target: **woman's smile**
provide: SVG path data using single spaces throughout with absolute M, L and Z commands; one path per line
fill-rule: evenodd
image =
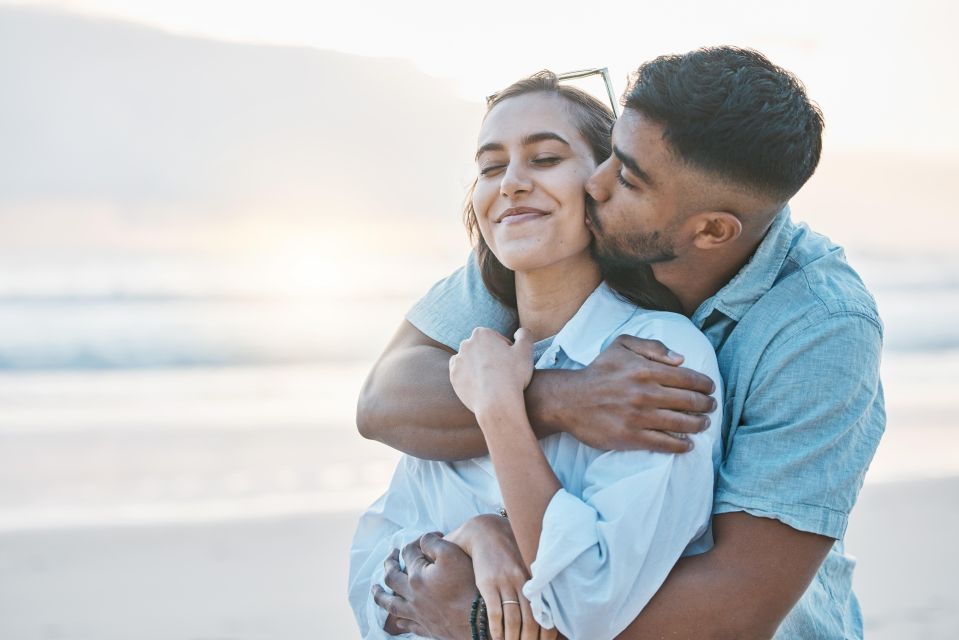
M 545 218 L 551 214 L 546 211 L 530 207 L 512 207 L 503 212 L 496 220 L 497 224 L 511 225 L 518 224 L 528 221 Z

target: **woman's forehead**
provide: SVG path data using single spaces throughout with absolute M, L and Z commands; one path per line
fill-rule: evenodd
M 580 137 L 573 111 L 566 100 L 558 95 L 544 92 L 536 92 L 508 98 L 497 104 L 488 112 L 481 127 L 479 137 L 479 145 L 491 142 L 508 142 L 514 139 L 519 140 L 534 132 L 553 131 L 567 139 Z

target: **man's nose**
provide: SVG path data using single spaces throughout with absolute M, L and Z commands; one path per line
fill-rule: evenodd
M 609 189 L 606 185 L 611 164 L 610 160 L 606 160 L 598 166 L 590 177 L 586 182 L 585 187 L 586 192 L 597 202 L 604 202 L 609 199 L 610 193 Z
M 510 163 L 504 171 L 501 183 L 501 194 L 506 197 L 513 198 L 517 195 L 529 192 L 532 188 L 532 183 L 520 163 Z

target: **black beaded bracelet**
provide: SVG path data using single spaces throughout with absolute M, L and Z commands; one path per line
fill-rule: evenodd
M 480 602 L 482 601 L 482 597 L 479 594 L 473 599 L 469 619 L 471 634 L 471 640 L 480 640 L 479 632 L 477 624 L 478 615 Z

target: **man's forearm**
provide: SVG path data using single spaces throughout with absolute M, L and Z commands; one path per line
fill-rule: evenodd
M 755 640 L 772 638 L 781 622 L 805 591 L 834 542 L 829 538 L 796 530 L 773 519 L 755 517 L 739 512 L 716 516 L 713 521 L 716 546 L 707 553 L 681 559 L 669 574 L 666 581 L 634 622 L 618 636 L 616 640 L 685 640 Z
M 405 322 L 369 376 L 361 392 L 357 409 L 357 427 L 364 437 L 377 440 L 406 453 L 426 459 L 441 460 L 456 460 L 486 455 L 487 447 L 474 415 L 456 397 L 449 379 L 448 361 L 452 353 L 443 346 L 429 339 Z M 573 372 L 558 371 L 536 372 L 526 393 L 528 414 L 539 438 L 552 433 L 558 416 L 553 410 L 558 406 L 558 384 L 564 376 Z
M 440 348 L 428 346 L 413 346 L 387 354 L 378 362 L 365 383 L 360 395 L 357 411 L 357 427 L 364 437 L 377 440 L 406 453 L 425 459 L 444 460 L 462 459 L 484 455 L 486 451 L 485 441 L 472 413 L 464 407 L 455 394 L 449 381 L 448 361 L 450 354 Z

